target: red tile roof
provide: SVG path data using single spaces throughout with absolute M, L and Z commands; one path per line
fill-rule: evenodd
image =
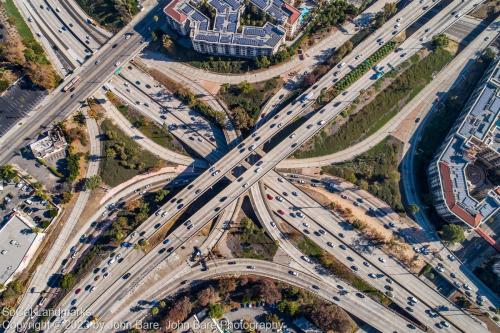
M 296 22 L 300 15 L 300 14 L 299 10 L 289 4 L 285 2 L 284 2 L 282 7 L 284 7 L 289 13 L 290 11 L 290 15 L 288 18 L 287 22 L 292 25 Z
M 497 252 L 500 253 L 500 242 L 497 242 L 489 235 L 483 230 L 480 228 L 476 228 L 475 230 L 478 235 L 479 235 L 485 240 L 493 247 L 494 247 Z
M 180 12 L 175 8 L 177 5 L 181 0 L 173 0 L 164 8 L 164 12 L 173 19 L 179 23 L 184 23 L 187 18 L 187 17 L 184 13 Z
M 456 204 L 455 197 L 453 191 L 453 185 L 450 174 L 451 172 L 449 167 L 446 162 L 440 161 L 439 164 L 439 169 L 443 186 L 443 192 L 446 203 L 449 209 L 457 216 L 468 224 L 473 228 L 476 228 L 480 223 L 482 219 L 481 214 L 472 215 L 461 207 Z

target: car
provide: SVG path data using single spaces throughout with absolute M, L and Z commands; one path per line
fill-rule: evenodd
M 339 247 L 340 248 L 343 250 L 347 250 L 347 248 L 344 244 L 340 244 Z
M 100 61 L 99 59 L 95 61 L 94 64 L 97 65 L 101 62 Z
M 379 257 L 378 259 L 381 263 L 385 263 L 385 259 L 383 257 Z
M 357 266 L 353 265 L 352 264 L 351 269 L 354 271 L 358 271 L 358 270 Z
M 289 271 L 289 274 L 294 276 L 298 276 L 298 273 L 294 271 Z
M 283 178 L 279 177 L 276 179 L 281 183 L 285 182 L 284 181 Z
M 413 312 L 413 308 L 409 307 L 411 306 L 406 306 L 408 307 L 405 307 L 405 311 L 406 310 L 411 313 Z
M 115 262 L 115 258 L 110 258 L 112 259 L 109 259 L 107 263 L 109 264 L 107 265 L 111 265 Z
M 269 194 L 266 194 L 266 198 L 269 200 L 273 200 L 273 196 Z
M 305 262 L 310 263 L 311 263 L 311 261 L 309 257 L 302 255 L 301 257 Z
M 449 322 L 447 322 L 443 320 L 443 321 L 440 322 L 441 325 L 447 328 L 448 328 L 451 326 L 447 323 Z
M 340 238 L 344 238 L 345 237 L 343 233 L 338 233 L 338 235 Z
M 293 138 L 296 136 L 296 133 L 293 133 L 288 137 L 292 139 Z
M 315 285 L 312 285 L 312 288 L 316 290 L 320 290 L 319 286 Z
M 263 170 L 261 169 L 263 168 L 259 167 L 255 169 L 255 173 L 259 173 L 259 172 Z
M 438 272 L 443 273 L 444 272 L 444 268 L 441 266 L 436 266 L 435 268 Z
M 321 120 L 316 124 L 321 125 L 325 124 L 325 121 L 323 120 Z
M 283 197 L 279 196 L 276 196 L 276 200 L 279 202 L 283 202 L 284 201 Z
M 363 261 L 363 265 L 367 267 L 371 267 L 371 264 L 365 261 Z
M 332 242 L 327 242 L 327 245 L 332 248 L 336 247 L 335 246 Z
M 291 194 L 294 196 L 299 196 L 299 195 L 296 191 L 292 191 Z
M 463 286 L 465 290 L 470 291 L 471 289 L 469 285 L 465 283 L 464 282 Z
M 358 291 L 355 295 L 360 298 L 365 298 L 365 295 L 359 292 Z
M 81 288 L 77 288 L 75 291 L 75 294 L 79 294 L 81 292 Z
M 297 217 L 302 218 L 304 218 L 304 214 L 303 213 L 299 211 L 299 212 L 296 213 Z
M 283 215 L 285 215 L 285 212 L 283 210 L 279 209 L 278 208 L 278 212 L 277 210 L 278 214 Z
M 352 257 L 348 256 L 347 255 L 346 259 L 351 262 L 355 261 L 354 260 Z
M 453 262 L 454 261 L 457 259 L 452 255 L 450 254 L 447 256 L 449 260 Z
M 271 222 L 270 224 L 274 229 L 276 226 L 277 225 L 273 222 Z
M 409 296 L 408 298 L 407 296 L 407 300 L 413 303 L 417 304 L 418 302 L 413 296 Z
M 89 289 L 89 293 L 90 293 L 94 292 L 95 288 L 95 286 L 93 286 Z
M 122 62 L 118 61 L 115 63 L 115 67 L 118 67 L 121 63 Z
M 303 225 L 304 227 L 309 228 L 310 225 L 307 223 L 303 223 Z
M 326 234 L 325 230 L 321 229 L 318 230 L 318 231 L 321 235 L 325 235 Z

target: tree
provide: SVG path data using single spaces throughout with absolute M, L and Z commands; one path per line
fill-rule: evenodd
M 216 293 L 213 287 L 209 286 L 198 293 L 198 301 L 200 305 L 204 307 L 208 305 L 209 304 L 214 303 L 217 297 Z
M 409 212 L 413 215 L 415 215 L 420 211 L 419 207 L 415 204 L 410 204 L 408 207 Z
M 55 207 L 51 207 L 48 211 L 48 214 L 50 218 L 53 218 L 57 216 L 58 212 L 58 211 Z
M 236 280 L 233 278 L 220 278 L 218 282 L 218 289 L 221 296 L 226 297 L 227 295 L 235 290 L 237 286 Z
M 210 304 L 208 307 L 208 316 L 215 319 L 220 319 L 224 315 L 224 311 L 223 306 L 219 303 L 215 304 Z
M 390 3 L 386 3 L 384 6 L 384 14 L 386 18 L 386 19 L 394 15 L 397 11 L 397 7 L 396 3 L 392 2 Z
M 159 17 L 156 15 L 153 16 L 153 21 L 156 23 L 158 23 Z
M 158 314 L 159 312 L 159 308 L 155 306 L 156 307 L 152 307 L 151 310 L 151 314 L 154 316 Z
M 464 230 L 460 225 L 456 224 L 448 224 L 442 227 L 442 236 L 444 240 L 449 242 L 453 244 L 455 243 L 459 243 L 465 240 L 465 235 Z
M 60 287 L 66 290 L 70 290 L 75 284 L 75 278 L 73 274 L 71 273 L 66 273 L 68 274 L 64 274 L 60 282 Z
M 57 78 L 55 73 L 52 68 L 49 64 L 39 64 L 30 62 L 26 68 L 26 72 L 31 81 L 35 84 L 47 90 L 52 89 L 56 86 L 57 82 Z
M 445 48 L 449 45 L 449 41 L 448 37 L 444 34 L 439 34 L 434 36 L 433 35 L 432 41 L 433 47 L 436 49 L 440 49 Z
M 33 231 L 31 232 L 37 234 L 41 232 L 41 229 L 40 228 L 35 226 L 36 227 L 32 227 L 31 231 Z
M 335 305 L 322 302 L 318 304 L 314 304 L 308 309 L 310 312 L 310 318 L 313 323 L 325 331 L 344 332 L 351 331 L 354 325 L 350 318 L 342 309 Z
M 280 291 L 276 285 L 273 280 L 267 279 L 263 279 L 260 281 L 259 288 L 259 294 L 262 299 L 266 302 L 272 304 L 273 304 L 281 300 L 282 296 Z
M 10 181 L 17 177 L 17 173 L 15 169 L 14 169 L 12 165 L 6 164 L 7 165 L 0 166 L 0 178 L 6 180 L 6 181 Z
M 4 46 L 2 50 L 2 54 L 5 59 L 9 62 L 13 64 L 20 65 L 20 66 L 24 65 L 26 61 L 24 53 L 25 48 L 18 34 L 12 33 L 3 33 L 4 42 Z
M 174 305 L 168 312 L 166 316 L 162 319 L 160 323 L 162 327 L 164 327 L 169 331 L 173 330 L 176 325 L 172 325 L 185 320 L 188 316 L 192 310 L 192 305 L 188 297 L 186 295 Z
M 169 193 L 169 191 L 164 189 L 160 189 L 162 190 L 157 191 L 155 195 L 155 202 L 161 202 Z
M 100 185 L 102 181 L 101 177 L 98 175 L 94 175 L 85 179 L 85 188 L 89 190 L 93 190 L 97 189 Z
M 70 202 L 71 199 L 73 194 L 71 191 L 66 191 L 62 193 L 61 199 L 61 203 L 65 204 Z
M 141 239 L 138 241 L 138 245 L 142 247 L 144 247 L 148 245 L 149 243 L 150 242 L 146 239 Z
M 496 57 L 496 53 L 490 48 L 488 47 L 484 52 L 482 56 L 483 59 L 487 61 L 491 61 Z
M 246 94 L 251 93 L 253 90 L 253 86 L 249 83 L 250 82 L 244 81 L 240 83 L 239 82 L 239 86 L 241 93 Z

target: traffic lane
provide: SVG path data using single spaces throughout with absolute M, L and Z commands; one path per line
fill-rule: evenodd
M 274 199 L 268 201 L 269 208 L 283 220 L 304 235 L 312 240 L 324 250 L 332 255 L 355 274 L 361 276 L 369 284 L 385 294 L 389 289 L 393 295 L 389 298 L 425 325 L 438 325 L 443 318 L 433 319 L 428 313 L 434 312 L 431 308 L 418 301 L 414 302 L 414 295 L 405 290 L 398 285 L 384 269 L 378 267 L 377 258 L 367 256 L 368 249 L 361 253 L 355 250 L 352 244 L 345 243 L 341 237 L 333 230 L 325 228 L 305 213 L 303 218 L 293 218 L 288 214 L 282 215 L 276 212 L 280 210 L 286 212 L 291 211 L 290 206 L 297 207 L 291 202 L 295 197 L 291 198 L 287 203 L 288 197 L 280 203 Z M 375 246 L 365 242 L 358 245 L 365 248 Z M 267 193 L 271 194 L 275 197 L 281 195 L 273 190 L 268 190 Z M 459 332 L 455 328 L 443 328 L 451 332 Z M 339 247 L 340 243 L 348 246 L 343 251 Z M 324 234 L 320 234 L 319 230 L 326 230 Z
M 441 313 L 448 321 L 461 328 L 465 327 L 473 322 L 466 323 L 462 322 L 462 319 L 458 319 L 454 316 L 459 313 L 465 316 L 463 312 L 457 308 L 447 299 L 431 288 L 424 284 L 421 280 L 414 276 L 395 261 L 392 257 L 387 255 L 376 247 L 372 247 L 370 252 L 365 252 L 365 258 L 370 261 L 372 265 L 377 266 L 388 275 L 423 302 L 435 309 L 444 304 L 450 309 Z M 330 222 L 337 220 L 336 216 L 318 204 L 306 194 L 296 190 L 300 196 L 293 196 L 294 204 L 298 207 L 302 207 L 301 210 L 310 217 L 317 221 L 323 229 L 330 230 L 332 234 L 338 235 L 342 232 L 342 241 L 347 245 L 355 248 L 359 240 L 359 236 L 353 228 L 340 228 L 340 224 Z M 276 181 L 272 184 L 273 188 L 285 191 L 284 184 Z M 380 257 L 384 261 L 380 263 L 376 261 L 381 261 Z M 371 259 L 366 258 L 369 255 Z M 430 292 L 423 292 L 425 290 Z
M 134 66 L 129 66 L 119 74 L 130 83 L 135 85 L 142 93 L 147 95 L 149 99 L 159 104 L 161 113 L 166 110 L 183 121 L 188 125 L 193 124 L 200 128 L 200 131 L 204 138 L 210 142 L 224 142 L 224 135 L 219 127 L 206 120 L 203 115 L 191 109 L 179 100 L 170 92 L 166 88 L 156 81 L 150 76 L 139 70 Z M 225 151 L 225 145 L 220 145 L 218 148 Z M 218 140 L 214 141 L 214 135 Z
M 113 80 L 117 84 L 108 85 L 112 92 L 116 94 L 122 100 L 130 105 L 145 116 L 155 121 L 161 128 L 165 122 L 169 122 L 169 132 L 176 137 L 179 141 L 184 142 L 187 146 L 191 148 L 202 157 L 207 158 L 213 163 L 223 155 L 216 151 L 216 146 L 210 143 L 208 145 L 203 138 L 202 134 L 206 133 L 206 129 L 203 125 L 199 126 L 182 122 L 179 118 L 168 112 L 160 115 L 161 110 L 159 106 L 153 103 L 148 97 L 132 87 L 127 87 L 120 84 L 120 80 Z M 171 125 L 176 125 L 176 130 L 172 129 Z

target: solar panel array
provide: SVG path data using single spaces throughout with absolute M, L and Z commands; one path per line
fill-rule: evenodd
M 238 19 L 238 17 L 237 13 L 230 13 L 228 16 L 228 20 L 233 23 L 237 23 Z
M 276 19 L 277 21 L 282 22 L 284 21 L 285 17 L 285 16 L 282 10 L 273 4 L 267 9 L 267 13 L 272 17 Z
M 283 36 L 281 35 L 276 34 L 272 34 L 271 36 L 272 37 L 267 40 L 266 44 L 273 47 L 274 46 L 280 41 Z
M 244 29 L 243 33 L 246 35 L 251 35 L 263 37 L 266 35 L 266 31 L 262 28 L 258 27 L 245 26 Z
M 192 12 L 193 10 L 194 12 L 194 8 L 188 4 L 186 4 L 186 5 L 182 7 L 181 11 L 186 14 L 188 14 Z
M 227 32 L 230 32 L 235 33 L 237 31 L 237 27 L 236 23 L 231 23 L 233 22 L 229 23 L 228 22 L 227 28 Z
M 256 46 L 262 46 L 264 45 L 264 41 L 260 39 L 249 38 L 249 37 L 242 35 L 238 35 L 240 36 L 235 36 L 233 40 L 236 43 L 241 45 Z
M 259 8 L 263 10 L 268 6 L 268 4 L 266 0 L 251 0 L 252 3 Z
M 228 7 L 227 5 L 218 0 L 212 0 L 210 1 L 210 5 L 211 5 L 215 8 L 217 12 L 221 13 L 225 12 Z
M 240 3 L 238 1 L 234 0 L 222 0 L 225 1 L 232 9 L 233 10 L 238 10 L 240 6 Z
M 191 17 L 194 21 L 201 22 L 206 20 L 206 17 L 198 11 L 195 11 L 191 16 Z
M 205 21 L 200 22 L 199 29 L 203 31 L 209 30 L 208 29 L 209 24 L 208 21 L 205 20 Z
M 195 38 L 197 40 L 205 41 L 209 42 L 214 43 L 218 42 L 219 38 L 219 35 L 217 34 L 197 34 Z
M 220 39 L 220 43 L 231 43 L 232 39 L 232 36 L 234 35 L 221 35 Z
M 218 31 L 222 31 L 224 27 L 225 17 L 224 15 L 217 15 L 215 19 L 214 28 L 214 30 Z

